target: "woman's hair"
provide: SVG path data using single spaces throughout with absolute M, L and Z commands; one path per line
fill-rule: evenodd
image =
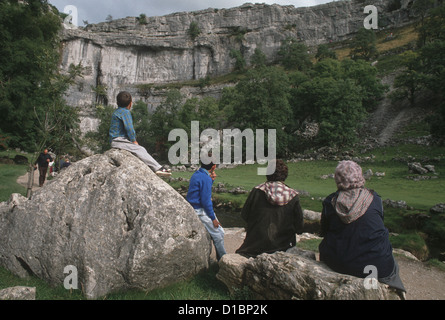
M 284 161 L 280 159 L 277 159 L 276 162 L 275 172 L 273 174 L 265 176 L 267 177 L 267 181 L 280 181 L 284 182 L 287 179 L 288 175 L 288 168 Z
M 353 161 L 340 161 L 336 169 L 334 178 L 336 183 L 339 190 L 346 190 L 363 187 L 365 183 L 365 180 L 362 173 L 362 168 L 358 164 Z
M 121 108 L 126 108 L 129 106 L 132 101 L 132 97 L 130 93 L 129 92 L 123 91 L 124 92 L 120 92 L 117 97 L 117 105 Z

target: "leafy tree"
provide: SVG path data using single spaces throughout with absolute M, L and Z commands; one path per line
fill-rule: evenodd
M 188 32 L 189 35 L 193 41 L 200 35 L 201 31 L 197 22 L 196 21 L 192 21 L 190 24 L 190 26 Z
M 168 141 L 168 137 L 171 130 L 178 128 L 183 128 L 183 125 L 179 119 L 179 113 L 182 107 L 183 101 L 183 97 L 179 90 L 173 89 L 167 92 L 166 98 L 158 108 L 153 113 L 150 117 L 150 121 L 149 132 L 152 139 L 150 146 L 158 154 L 160 158 L 167 158 L 168 150 L 171 145 Z
M 266 65 L 267 59 L 266 55 L 263 52 L 260 48 L 256 48 L 254 51 L 254 53 L 251 57 L 251 62 L 252 66 L 257 67 L 261 67 Z
M 318 46 L 317 52 L 315 58 L 319 61 L 329 58 L 330 59 L 337 59 L 337 55 L 336 55 L 335 51 L 331 50 L 327 44 L 322 44 Z
M 342 69 L 342 75 L 343 79 L 350 79 L 361 89 L 362 104 L 368 112 L 373 111 L 385 93 L 388 89 L 388 87 L 382 84 L 381 80 L 378 77 L 378 69 L 363 60 L 357 60 L 345 59 L 341 61 Z
M 420 90 L 423 86 L 423 80 L 424 78 L 420 70 L 420 61 L 418 53 L 408 50 L 401 54 L 400 56 L 403 69 L 400 74 L 397 75 L 394 82 L 394 86 L 396 89 L 392 95 L 392 100 L 401 100 L 407 97 L 412 107 L 415 101 L 416 95 Z
M 435 116 L 431 123 L 431 131 L 434 136 L 440 138 L 445 138 L 445 108 L 443 88 L 445 87 L 445 58 L 443 53 L 445 49 L 445 4 L 443 1 L 441 5 L 428 11 L 428 15 L 418 27 L 419 33 L 419 42 L 422 46 L 420 50 L 415 71 L 419 70 L 421 74 L 419 76 L 421 84 L 432 92 L 434 97 L 438 103 L 435 103 Z M 427 0 L 426 5 L 430 4 Z M 422 4 L 422 0 L 418 3 Z
M 102 153 L 110 149 L 111 145 L 110 146 L 109 134 L 111 119 L 112 115 L 115 110 L 115 107 L 108 105 L 95 105 L 95 116 L 99 121 L 98 129 L 95 131 L 85 133 L 84 141 L 87 147 L 91 150 L 95 152 Z
M 315 142 L 319 144 L 342 146 L 352 143 L 356 138 L 356 132 L 367 113 L 383 95 L 385 88 L 377 77 L 377 70 L 362 60 L 355 61 L 348 59 L 340 61 L 327 58 L 320 61 L 314 65 L 313 71 L 308 74 L 295 74 L 290 77 L 292 86 L 290 100 L 293 112 L 293 132 L 300 130 L 305 123 L 314 121 L 319 124 L 319 132 Z M 304 146 L 304 141 L 294 144 L 294 148 L 298 148 L 300 145 Z
M 201 130 L 205 129 L 210 128 L 218 130 L 223 129 L 222 125 L 223 123 L 223 113 L 219 110 L 219 106 L 218 102 L 215 98 L 211 97 L 206 97 L 201 99 L 195 98 L 188 99 L 182 107 L 179 113 L 179 118 L 180 122 L 187 130 L 190 136 L 191 132 L 190 131 L 192 121 L 199 121 Z
M 289 80 L 286 74 L 280 69 L 276 67 L 253 68 L 247 72 L 246 78 L 240 81 L 233 90 L 224 91 L 222 99 L 223 103 L 230 101 L 228 104 L 223 106 L 227 114 L 230 123 L 241 130 L 248 129 L 263 129 L 267 132 L 268 129 L 277 129 L 277 151 L 279 155 L 284 155 L 287 151 L 288 135 L 285 128 L 292 117 L 292 112 L 288 101 L 289 93 Z
M 237 71 L 242 71 L 244 70 L 246 66 L 246 62 L 241 52 L 238 50 L 233 49 L 233 50 L 230 51 L 230 58 L 235 59 L 235 68 L 233 68 Z
M 364 28 L 360 28 L 356 36 L 353 40 L 351 46 L 351 51 L 350 55 L 353 60 L 362 59 L 369 61 L 377 57 L 378 55 L 378 51 L 376 45 L 376 36 L 373 30 L 369 30 Z
M 144 25 L 148 24 L 147 18 L 146 14 L 142 13 L 141 13 L 139 17 L 136 18 L 139 23 L 139 24 Z
M 308 53 L 308 49 L 306 45 L 300 42 L 293 38 L 288 38 L 284 40 L 278 52 L 279 59 L 281 64 L 288 70 L 297 70 L 304 71 L 309 69 L 312 65 L 309 54 Z
M 419 20 L 417 23 L 417 28 L 419 33 L 418 44 L 420 48 L 425 45 L 427 40 L 430 26 L 426 25 L 428 12 L 434 5 L 434 0 L 415 0 L 412 6 L 413 11 L 419 16 Z
M 77 109 L 66 105 L 63 95 L 68 88 L 82 72 L 82 66 L 71 66 L 66 74 L 59 73 L 59 62 L 60 58 L 58 34 L 62 24 L 56 10 L 49 6 L 47 1 L 28 0 L 21 3 L 14 1 L 0 1 L 0 112 L 2 113 L 1 124 L 2 131 L 11 137 L 9 147 L 19 147 L 30 152 L 40 151 L 45 147 L 51 148 L 58 154 L 75 151 L 78 144 L 79 119 Z

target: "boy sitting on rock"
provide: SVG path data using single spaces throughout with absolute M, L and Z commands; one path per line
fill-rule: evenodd
M 145 148 L 139 145 L 136 139 L 136 134 L 134 129 L 132 116 L 130 111 L 132 107 L 132 97 L 130 93 L 124 91 L 118 94 L 117 99 L 118 108 L 112 115 L 109 133 L 112 148 L 115 148 L 129 151 L 141 159 L 145 163 L 159 176 L 170 176 L 171 172 L 162 166 L 149 154 Z

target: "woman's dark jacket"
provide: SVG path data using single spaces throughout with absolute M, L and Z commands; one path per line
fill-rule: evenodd
M 342 222 L 336 212 L 331 201 L 338 196 L 338 192 L 332 194 L 325 199 L 323 203 L 323 210 L 321 220 L 321 236 L 324 237 L 319 246 L 320 260 L 324 262 L 332 269 L 337 272 L 364 278 L 370 274 L 364 272 L 365 266 L 372 265 L 377 268 L 379 278 L 385 277 L 391 274 L 394 268 L 394 260 L 388 231 L 384 224 L 384 219 L 382 201 L 379 195 L 375 192 L 371 191 L 374 197 L 370 205 L 364 214 L 356 220 L 348 224 Z
M 301 233 L 303 226 L 303 214 L 297 193 L 286 205 L 279 205 L 272 203 L 270 197 L 266 197 L 266 192 L 254 187 L 245 203 L 241 214 L 243 219 L 247 222 L 246 233 L 246 237 L 243 244 L 235 253 L 250 257 L 254 257 L 263 253 L 272 253 L 278 251 L 284 251 L 296 245 L 296 233 Z

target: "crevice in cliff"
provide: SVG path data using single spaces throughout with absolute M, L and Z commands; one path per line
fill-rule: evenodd
M 103 105 L 107 106 L 108 104 L 107 89 L 106 85 L 103 84 L 103 79 L 102 62 L 100 59 L 97 64 L 96 71 L 96 87 L 92 89 L 94 90 L 96 96 L 95 100 L 97 105 Z
M 34 272 L 32 270 L 30 266 L 20 257 L 15 256 L 15 257 L 21 266 L 27 273 L 30 276 L 34 277 L 36 276 Z

